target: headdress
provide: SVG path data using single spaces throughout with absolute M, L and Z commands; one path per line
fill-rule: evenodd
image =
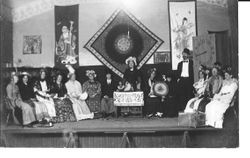
M 93 75 L 94 79 L 96 76 L 96 74 L 94 70 L 87 70 L 86 72 L 86 76 L 89 77 L 91 75 Z
M 125 62 L 127 65 L 129 61 L 133 61 L 135 65 L 137 65 L 136 58 L 131 56 L 125 60 Z

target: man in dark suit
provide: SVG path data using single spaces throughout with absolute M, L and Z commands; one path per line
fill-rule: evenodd
M 111 74 L 109 71 L 106 75 L 106 77 L 105 81 L 102 85 L 102 95 L 101 106 L 101 110 L 103 114 L 104 118 L 105 117 L 112 115 L 115 115 L 116 109 L 114 105 L 113 94 L 113 93 L 116 89 L 115 83 L 114 82 L 111 76 Z
M 179 111 L 184 111 L 186 105 L 189 100 L 190 99 L 194 97 L 193 90 L 194 77 L 193 68 L 193 61 L 188 58 L 188 57 L 190 54 L 190 50 L 186 48 L 185 48 L 182 53 L 183 59 L 184 60 L 178 63 L 177 73 L 178 91 L 178 99 Z

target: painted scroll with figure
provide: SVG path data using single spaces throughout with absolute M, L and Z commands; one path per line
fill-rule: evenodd
M 169 1 L 169 10 L 170 30 L 170 36 L 171 42 L 170 40 L 171 45 L 172 59 L 172 69 L 176 71 L 178 64 L 182 59 L 182 52 L 184 48 L 189 48 L 192 52 L 193 48 L 192 37 L 196 36 L 197 35 L 196 22 L 196 1 L 192 0 L 190 1 L 186 0 L 188 1 Z
M 67 64 L 74 65 L 78 65 L 78 11 L 79 5 L 73 5 L 71 6 L 55 6 L 55 35 L 56 39 L 55 44 L 55 66 L 58 67 L 63 68 Z

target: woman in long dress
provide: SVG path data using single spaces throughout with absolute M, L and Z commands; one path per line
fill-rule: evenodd
M 19 85 L 20 94 L 22 99 L 25 103 L 27 103 L 33 107 L 34 107 L 34 109 L 37 121 L 41 122 L 44 120 L 42 119 L 48 120 L 50 119 L 47 108 L 45 104 L 35 99 L 35 97 L 34 93 L 33 88 L 29 81 L 29 76 L 31 76 L 27 73 L 22 73 L 21 82 Z
M 37 100 L 45 104 L 48 111 L 49 116 L 52 120 L 54 116 L 55 118 L 56 116 L 56 112 L 54 102 L 50 94 L 51 89 L 51 85 L 46 79 L 46 73 L 45 69 L 41 69 L 40 72 L 40 79 L 36 81 L 33 88 L 36 95 Z
M 77 121 L 85 119 L 92 119 L 94 118 L 94 114 L 90 112 L 89 108 L 84 99 L 86 99 L 86 97 L 83 97 L 82 87 L 81 86 L 80 82 L 76 80 L 76 77 L 74 73 L 69 73 L 68 78 L 69 76 L 69 81 L 67 81 L 65 85 L 67 90 L 67 92 L 73 104 L 73 108 L 75 115 Z
M 141 79 L 140 74 L 137 68 L 136 67 L 137 64 L 136 59 L 135 57 L 130 57 L 128 58 L 127 58 L 125 62 L 128 66 L 128 69 L 126 69 L 124 75 L 123 79 L 127 82 L 132 85 L 133 89 L 133 91 L 136 91 L 141 90 Z
M 153 87 L 156 81 L 156 76 L 157 72 L 156 68 L 153 68 L 148 71 L 148 73 L 149 77 L 146 84 L 145 85 L 145 90 L 146 94 L 145 101 L 145 108 L 144 106 L 145 113 L 147 116 L 148 117 L 156 116 L 157 117 L 161 117 L 163 113 L 163 110 L 161 101 L 161 97 L 159 97 L 154 94 Z
M 67 90 L 65 86 L 62 82 L 63 77 L 61 73 L 57 74 L 55 83 L 53 83 L 51 91 L 55 105 L 56 112 L 56 116 L 53 120 L 58 123 L 65 122 L 69 122 L 76 121 L 76 120 L 73 108 L 72 107 L 72 103 L 68 97 L 67 96 Z
M 90 79 L 89 80 L 83 83 L 83 89 L 82 91 L 87 93 L 88 95 L 88 100 L 87 98 L 86 102 L 91 112 L 97 113 L 101 113 L 101 86 L 100 82 L 96 81 L 95 79 L 96 75 L 94 70 L 87 70 L 86 72 L 86 76 Z
M 18 88 L 17 84 L 18 80 L 18 76 L 14 73 L 13 72 L 11 76 L 11 80 L 10 82 L 7 86 L 6 90 L 8 99 L 9 99 L 13 107 L 19 107 L 22 111 L 22 115 L 23 125 L 25 126 L 32 127 L 32 122 L 33 124 L 36 120 L 36 118 L 32 107 L 28 104 L 22 101 L 20 94 L 19 88 Z
M 193 98 L 189 100 L 184 111 L 186 113 L 192 112 L 191 113 L 196 111 L 198 107 L 197 108 L 197 104 L 195 104 L 196 101 L 201 98 L 204 94 L 207 83 L 205 79 L 206 77 L 204 72 L 203 71 L 199 71 L 199 79 L 198 81 L 194 83 L 193 87 L 195 88 L 196 92 L 196 97 Z
M 194 107 L 196 107 L 197 111 L 204 112 L 205 112 L 206 105 L 209 103 L 215 94 L 219 93 L 220 90 L 223 82 L 222 75 L 221 77 L 218 73 L 218 68 L 214 67 L 212 69 L 212 76 L 206 81 L 207 83 L 204 94 L 202 97 L 194 102 Z
M 222 128 L 223 126 L 223 117 L 225 112 L 228 108 L 229 107 L 233 97 L 238 87 L 237 83 L 232 77 L 231 69 L 224 72 L 225 78 L 224 82 L 223 80 L 223 85 L 219 93 L 214 95 L 214 96 L 211 102 L 207 104 L 205 112 L 206 114 L 206 125 L 212 126 L 216 128 Z

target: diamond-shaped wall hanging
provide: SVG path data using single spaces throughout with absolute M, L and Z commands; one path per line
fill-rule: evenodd
M 111 70 L 122 78 L 126 68 L 125 60 L 130 56 L 136 56 L 138 64 L 137 67 L 139 69 L 145 64 L 154 53 L 161 45 L 163 41 L 142 24 L 139 20 L 135 18 L 132 14 L 127 11 L 122 9 L 117 9 L 105 23 L 94 35 L 87 43 L 84 47 L 89 50 L 92 54 Z

